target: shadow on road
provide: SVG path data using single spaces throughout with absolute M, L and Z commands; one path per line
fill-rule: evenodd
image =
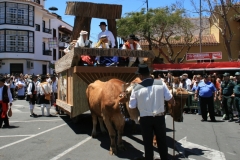
M 91 136 L 92 128 L 92 119 L 90 114 L 83 114 L 78 117 L 78 121 L 74 123 L 72 119 L 68 116 L 60 116 L 68 125 L 72 130 L 76 134 L 86 134 L 90 136 Z M 124 146 L 125 144 L 126 151 L 118 151 L 117 157 L 131 160 L 138 159 L 135 157 L 142 157 L 144 153 L 141 151 L 137 149 L 131 144 L 125 141 L 124 142 Z M 130 121 L 131 122 L 126 122 L 124 132 L 124 136 L 125 136 L 139 144 L 143 145 L 143 143 L 142 139 L 140 139 L 134 136 L 135 135 L 141 135 L 141 130 L 140 125 L 135 125 Z M 204 155 L 203 150 L 195 148 L 191 150 L 187 149 L 183 156 L 182 154 L 181 154 L 176 150 L 182 147 L 180 143 L 176 141 L 175 142 L 175 148 L 176 152 L 175 153 L 175 157 L 169 154 L 169 159 L 176 160 L 180 159 L 187 158 L 192 155 L 196 155 L 196 154 L 193 153 L 198 153 L 197 155 Z M 104 136 L 100 131 L 99 123 L 97 126 L 97 138 L 95 138 L 101 142 L 100 146 L 104 149 L 108 151 L 109 151 L 110 145 L 110 139 L 108 134 L 104 134 Z M 167 136 L 167 143 L 169 148 L 173 150 L 174 141 L 171 137 Z M 173 132 L 173 130 L 168 128 L 166 128 L 166 132 Z M 159 150 L 155 147 L 153 149 L 156 153 Z M 134 131 L 133 127 L 135 127 Z M 185 150 L 184 148 L 181 149 Z M 222 121 L 217 121 L 220 122 Z

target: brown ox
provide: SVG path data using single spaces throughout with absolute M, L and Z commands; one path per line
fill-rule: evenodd
M 124 150 L 124 146 L 122 140 L 122 136 L 124 128 L 125 122 L 124 115 L 121 114 L 119 103 L 126 103 L 128 99 L 126 96 L 127 94 L 123 92 L 124 88 L 122 87 L 126 84 L 122 81 L 117 79 L 111 79 L 110 81 L 104 82 L 98 80 L 93 83 L 89 84 L 88 89 L 87 87 L 86 93 L 88 100 L 89 104 L 89 108 L 91 112 L 93 123 L 92 137 L 96 137 L 96 132 L 97 118 L 99 119 L 101 131 L 105 132 L 104 126 L 103 125 L 103 121 L 104 121 L 109 133 L 110 138 L 111 142 L 110 149 L 110 154 L 117 154 L 117 150 L 115 141 L 116 133 L 112 125 L 113 123 L 118 133 L 118 138 L 117 143 L 118 149 L 123 150 Z M 131 112 L 130 115 L 131 117 Z

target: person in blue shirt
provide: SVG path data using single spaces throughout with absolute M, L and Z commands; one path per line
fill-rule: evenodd
M 204 118 L 201 120 L 202 122 L 207 121 L 207 108 L 209 113 L 210 114 L 210 118 L 212 122 L 216 122 L 214 112 L 214 110 L 213 97 L 215 102 L 217 94 L 216 89 L 214 85 L 210 80 L 209 76 L 207 75 L 204 76 L 204 80 L 203 82 L 198 84 L 195 94 L 195 101 L 199 97 L 200 106 L 202 114 L 202 118 Z M 214 98 L 213 96 L 214 94 Z

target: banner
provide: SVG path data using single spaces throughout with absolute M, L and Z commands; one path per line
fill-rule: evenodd
M 222 52 L 204 52 L 202 53 L 187 53 L 186 56 L 186 61 L 190 61 L 203 60 L 211 60 L 222 59 Z

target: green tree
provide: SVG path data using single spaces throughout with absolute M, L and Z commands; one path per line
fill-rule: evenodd
M 169 63 L 175 63 L 178 57 L 183 51 L 187 46 L 187 51 L 183 56 L 181 61 L 183 61 L 187 52 L 189 51 L 191 47 L 197 41 L 193 42 L 193 36 L 192 32 L 193 26 L 189 19 L 185 16 L 185 10 L 177 8 L 176 4 L 171 6 L 153 9 L 149 9 L 147 13 L 144 8 L 139 12 L 132 12 L 128 13 L 121 19 L 117 21 L 118 36 L 124 38 L 130 34 L 134 34 L 139 36 L 147 41 L 150 45 L 159 49 L 159 55 L 156 57 L 160 57 L 161 54 L 167 59 Z M 173 48 L 174 46 L 173 41 L 179 41 L 183 42 L 179 51 L 175 52 Z M 167 47 L 167 53 L 163 53 L 162 47 Z

